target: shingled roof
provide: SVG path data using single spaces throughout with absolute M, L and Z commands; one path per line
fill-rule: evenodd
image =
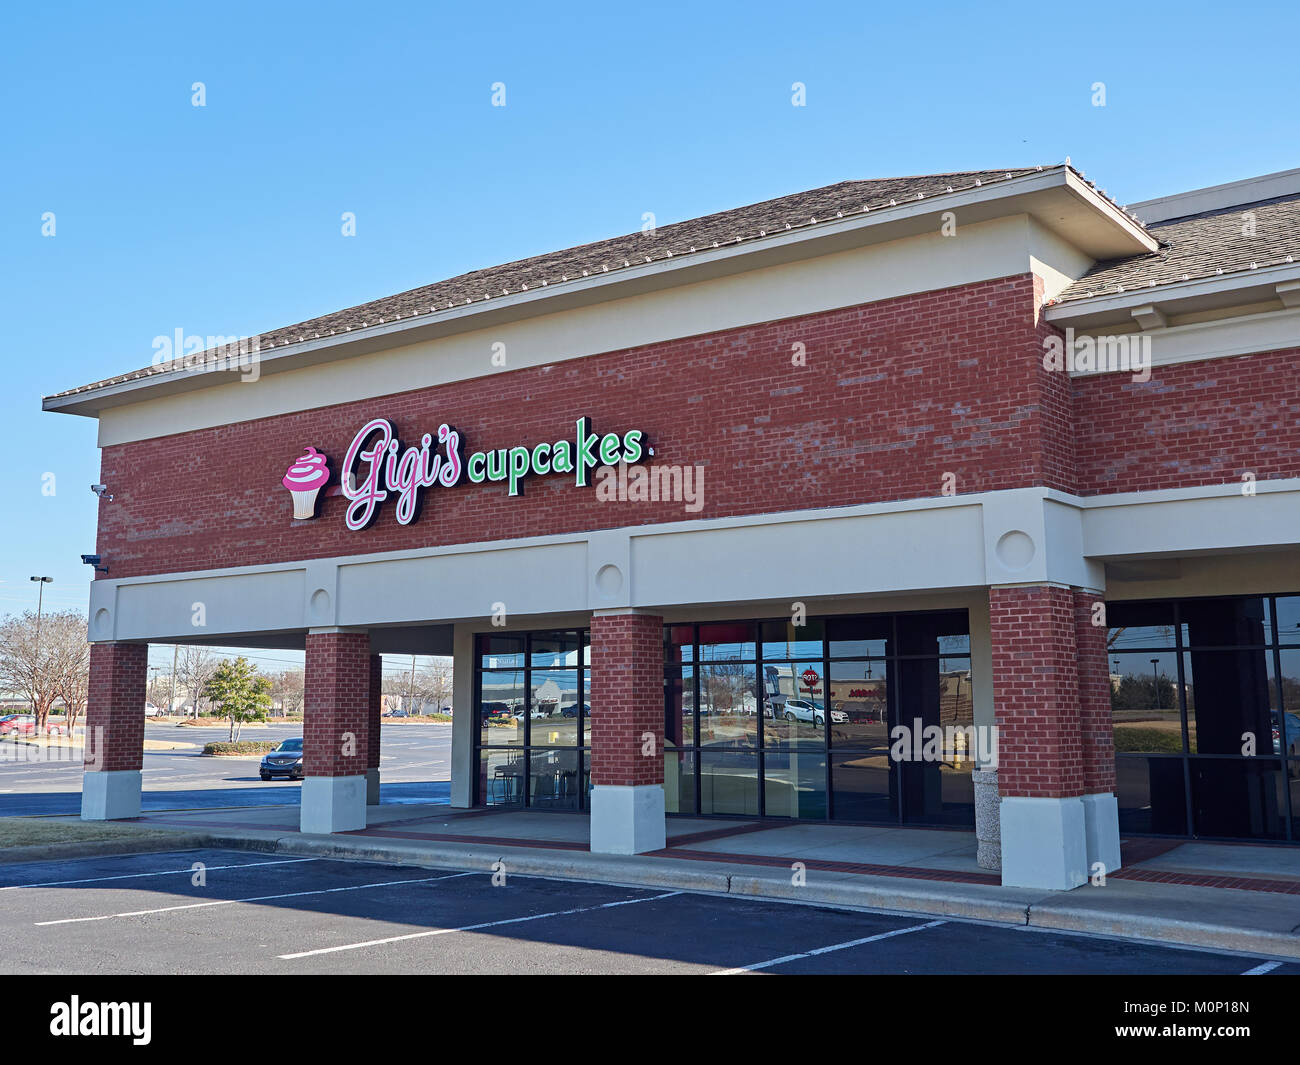
M 1300 195 L 1253 203 L 1150 224 L 1145 228 L 1162 243 L 1157 252 L 1099 263 L 1059 294 L 1057 302 L 1066 302 L 1271 266 L 1300 260 Z M 1246 212 L 1254 215 L 1252 226 Z
M 1048 168 L 1040 166 L 843 182 L 697 218 L 479 270 L 264 333 L 256 337 L 258 351 L 393 321 L 428 315 L 523 291 L 547 288 L 590 276 L 756 240 L 838 217 L 902 205 L 1015 178 Z M 162 363 L 47 396 L 53 400 L 157 375 L 186 372 Z

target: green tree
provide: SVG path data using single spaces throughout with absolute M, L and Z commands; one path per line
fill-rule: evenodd
M 272 683 L 269 678 L 258 675 L 256 667 L 241 656 L 236 659 L 221 662 L 205 685 L 202 693 L 230 720 L 230 741 L 235 743 L 244 722 L 265 719 L 272 703 L 271 697 Z

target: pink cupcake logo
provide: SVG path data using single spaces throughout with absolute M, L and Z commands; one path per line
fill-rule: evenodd
M 307 447 L 302 455 L 293 462 L 282 479 L 283 486 L 290 491 L 294 504 L 294 519 L 308 519 L 314 517 L 318 495 L 329 479 L 328 458 L 313 447 Z

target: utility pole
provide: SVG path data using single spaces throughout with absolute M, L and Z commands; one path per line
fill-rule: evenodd
M 412 658 L 410 681 L 411 707 L 407 714 L 412 713 L 415 705 L 415 681 L 416 657 L 413 653 Z
M 176 680 L 178 645 L 173 644 L 173 664 L 171 674 L 169 689 L 169 698 L 168 715 L 171 716 L 174 712 L 174 701 Z

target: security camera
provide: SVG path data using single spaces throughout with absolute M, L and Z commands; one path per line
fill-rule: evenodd
M 110 494 L 107 494 L 108 490 L 106 485 L 102 484 L 93 484 L 89 487 L 94 494 L 102 499 L 107 495 L 107 500 L 112 501 L 114 497 Z
M 80 556 L 83 564 L 91 566 L 98 572 L 108 573 L 108 567 L 101 565 L 101 556 L 96 554 L 83 554 Z

